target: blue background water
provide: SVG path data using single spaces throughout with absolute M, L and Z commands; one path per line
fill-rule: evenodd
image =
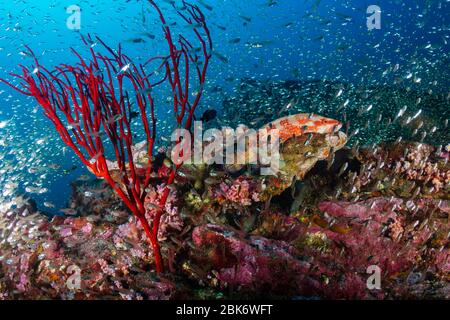
M 214 58 L 210 67 L 202 109 L 209 107 L 220 108 L 222 95 L 233 94 L 233 88 L 242 78 L 271 79 L 324 79 L 344 81 L 358 84 L 392 85 L 392 79 L 382 74 L 388 67 L 399 63 L 402 76 L 412 73 L 422 79 L 420 86 L 426 90 L 434 80 L 433 90 L 448 91 L 448 55 L 450 2 L 446 0 L 388 1 L 274 0 L 275 5 L 269 6 L 270 0 L 203 0 L 214 8 L 210 11 L 200 5 L 210 26 L 215 50 L 229 59 L 228 64 Z M 9 72 L 18 71 L 17 65 L 21 63 L 31 67 L 31 60 L 19 54 L 25 43 L 34 50 L 42 65 L 52 66 L 62 62 L 72 64 L 75 60 L 69 50 L 70 46 L 85 53 L 85 49 L 80 40 L 80 33 L 98 35 L 113 48 L 121 43 L 129 56 L 138 61 L 166 52 L 166 44 L 161 37 L 161 28 L 156 16 L 146 1 L 106 0 L 91 1 L 23 0 L 19 1 L 1 0 L 0 9 L 0 77 L 6 77 Z M 69 150 L 65 152 L 50 123 L 43 116 L 33 100 L 22 96 L 2 84 L 0 90 L 0 121 L 9 121 L 6 127 L 0 130 L 1 138 L 6 141 L 0 147 L 2 176 L 0 180 L 3 192 L 7 183 L 18 183 L 17 190 L 22 193 L 27 184 L 45 187 L 50 191 L 41 195 L 31 194 L 43 210 L 55 212 L 65 206 L 70 193 L 69 183 L 86 172 Z M 373 4 L 380 5 L 382 12 L 382 30 L 368 30 L 366 24 L 366 8 Z M 65 24 L 68 17 L 65 8 L 73 4 L 81 7 L 81 31 L 69 30 Z M 44 167 L 51 163 L 62 165 L 60 170 L 46 169 L 38 174 L 29 173 L 30 167 Z M 167 17 L 174 20 L 173 11 L 165 1 L 158 1 Z M 44 200 L 56 204 L 54 209 L 41 207 Z M 224 93 L 207 92 L 217 86 L 224 88 Z M 144 37 L 143 31 L 157 36 L 153 41 Z M 132 38 L 144 38 L 146 43 L 131 43 Z M 261 48 L 252 48 L 249 43 L 263 43 Z M 160 118 L 168 117 L 162 104 Z M 75 164 L 78 168 L 65 174 L 62 170 L 72 168 Z M 239 37 L 240 43 L 229 43 Z M 252 18 L 247 24 L 242 17 Z M 142 11 L 146 15 L 143 23 Z M 236 81 L 227 81 L 231 77 Z

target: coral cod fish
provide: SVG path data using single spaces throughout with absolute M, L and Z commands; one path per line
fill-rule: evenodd
M 347 135 L 339 130 L 343 125 L 339 121 L 314 114 L 304 114 L 302 113 L 280 118 L 265 125 L 260 130 L 264 131 L 265 129 L 270 136 L 272 130 L 277 130 L 280 144 L 284 143 L 291 139 L 309 134 L 320 134 L 324 135 L 324 140 L 321 147 L 316 149 L 316 153 L 311 155 L 309 161 L 305 161 L 302 165 L 298 164 L 298 167 L 302 167 L 305 173 L 311 167 L 311 163 L 313 164 L 318 160 L 322 160 L 327 158 L 336 151 L 342 148 L 347 143 Z M 255 148 L 250 148 L 246 150 L 245 159 L 250 158 L 256 158 L 255 152 Z M 231 172 L 240 170 L 244 165 L 228 165 L 226 169 Z M 297 151 L 300 153 L 300 149 Z
M 326 134 L 337 133 L 341 129 L 342 125 L 339 121 L 318 115 L 300 113 L 302 114 L 297 114 L 280 118 L 263 126 L 262 129 L 267 129 L 268 132 L 275 129 L 279 131 L 280 144 L 293 137 L 311 133 Z M 343 139 L 344 134 L 341 132 Z

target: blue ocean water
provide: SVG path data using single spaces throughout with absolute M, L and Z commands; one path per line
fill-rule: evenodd
M 393 78 L 384 71 L 399 64 L 399 77 L 417 79 L 412 85 L 423 90 L 431 88 L 436 92 L 448 92 L 449 74 L 450 0 L 371 1 L 291 0 L 193 0 L 205 13 L 212 35 L 214 50 L 228 60 L 213 58 L 208 73 L 205 92 L 199 112 L 207 108 L 220 109 L 222 97 L 233 95 L 235 86 L 244 78 L 264 80 L 312 80 L 316 79 L 383 86 L 392 84 Z M 138 63 L 167 51 L 167 45 L 163 38 L 159 21 L 146 0 L 131 0 L 62 1 L 54 0 L 2 0 L 0 6 L 0 77 L 10 79 L 9 72 L 19 72 L 18 65 L 33 66 L 30 57 L 24 54 L 24 45 L 28 45 L 35 53 L 41 64 L 50 67 L 63 63 L 74 64 L 76 59 L 69 49 L 74 48 L 85 56 L 87 51 L 79 35 L 96 34 L 114 49 L 121 43 L 125 52 Z M 83 175 L 90 175 L 80 162 L 62 143 L 51 125 L 33 99 L 23 96 L 1 83 L 0 88 L 0 123 L 4 123 L 0 129 L 0 184 L 4 199 L 22 193 L 35 199 L 42 210 L 53 213 L 66 206 L 71 191 L 70 183 Z M 378 5 L 381 10 L 381 29 L 368 30 L 366 9 L 371 5 Z M 65 10 L 73 4 L 81 9 L 81 30 L 73 30 L 67 27 L 67 21 L 71 14 Z M 158 4 L 169 19 L 179 23 L 172 29 L 182 33 L 186 32 L 170 5 L 170 1 L 160 0 Z M 168 105 L 161 104 L 157 107 L 159 120 L 169 122 Z M 45 189 L 43 193 L 27 192 L 27 187 Z M 221 87 L 219 94 L 212 89 Z M 158 92 L 161 97 L 168 93 Z

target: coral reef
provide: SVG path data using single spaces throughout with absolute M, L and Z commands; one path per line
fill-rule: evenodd
M 156 179 L 149 188 L 145 202 L 148 221 L 152 220 L 156 211 L 161 210 L 161 226 L 158 235 L 167 273 L 159 276 L 154 272 L 152 252 L 148 250 L 144 230 L 113 192 L 109 191 L 102 180 L 80 181 L 73 184 L 73 195 L 64 217 L 48 218 L 38 213 L 30 201 L 21 198 L 9 206 L 3 206 L 0 224 L 0 297 L 4 299 L 32 298 L 97 299 L 174 299 L 179 298 L 204 299 L 241 298 L 338 299 L 450 299 L 450 235 L 448 187 L 449 164 L 447 151 L 424 144 L 404 142 L 334 151 L 324 143 L 324 136 L 312 136 L 312 151 L 327 147 L 330 154 L 315 161 L 302 175 L 289 181 L 276 177 L 266 178 L 253 174 L 248 170 L 233 172 L 216 166 L 186 165 L 181 167 L 163 208 L 158 206 L 165 184 Z M 303 136 L 288 140 L 287 164 L 304 156 L 303 152 L 295 155 L 294 151 L 305 147 Z M 370 288 L 367 284 L 373 266 L 380 271 L 380 288 Z M 74 288 L 74 270 L 81 273 L 79 289 Z M 275 188 L 271 181 L 283 181 L 283 188 Z
M 219 188 L 213 191 L 213 193 L 217 201 L 225 206 L 233 206 L 238 208 L 244 206 L 249 206 L 256 202 L 260 201 L 259 197 L 260 195 L 262 186 L 260 182 L 247 176 L 241 176 L 236 179 L 227 183 L 226 181 L 220 183 Z
M 131 216 L 127 222 L 120 224 L 104 220 L 92 222 L 91 216 L 73 218 L 55 217 L 50 220 L 39 214 L 20 215 L 14 209 L 7 213 L 9 223 L 12 227 L 9 233 L 2 238 L 0 264 L 0 298 L 5 299 L 117 299 L 167 299 L 183 296 L 183 290 L 168 278 L 158 277 L 149 267 L 152 260 L 152 252 L 148 250 L 145 235 L 139 223 Z
M 160 227 L 158 233 L 158 240 L 165 240 L 167 235 L 171 231 L 181 231 L 183 228 L 183 222 L 179 214 L 177 204 L 177 200 L 176 191 L 172 190 L 170 192 L 161 216 Z M 165 185 L 161 184 L 154 187 L 150 186 L 145 199 L 144 205 L 146 209 L 146 218 L 152 222 L 158 210 L 160 210 L 159 205 L 161 202 L 161 198 L 166 187 Z
M 404 197 L 409 196 L 442 199 L 449 199 L 450 191 L 450 174 L 448 161 L 449 155 L 447 151 L 428 145 L 422 143 L 401 141 L 387 146 L 383 144 L 373 149 L 363 148 L 359 154 L 358 159 L 363 165 L 362 173 L 359 177 L 355 177 L 355 187 L 364 190 L 378 191 L 384 193 L 388 191 L 392 194 Z M 377 185 L 376 179 L 380 182 Z
M 274 223 L 271 228 L 262 228 L 248 236 L 242 232 L 216 225 L 197 226 L 192 235 L 195 248 L 189 261 L 197 263 L 197 268 L 207 268 L 210 282 L 234 292 L 270 296 L 284 295 L 295 296 L 312 296 L 335 299 L 414 298 L 432 297 L 449 298 L 450 290 L 449 278 L 450 262 L 448 233 L 450 229 L 448 223 L 448 202 L 427 201 L 416 204 L 422 209 L 416 215 L 411 214 L 406 201 L 399 199 L 376 198 L 359 202 L 321 202 L 317 211 L 327 218 L 298 216 L 295 220 L 283 216 L 284 223 Z M 368 277 L 367 268 L 373 264 L 382 270 L 382 290 L 369 290 L 366 284 Z M 273 234 L 286 235 L 284 239 L 273 239 Z M 438 213 L 438 217 L 434 218 L 428 215 L 432 212 Z M 266 218 L 275 221 L 273 217 L 269 214 Z M 286 225 L 290 228 L 289 233 L 285 229 Z M 412 281 L 413 276 L 418 278 Z
M 167 82 L 172 88 L 174 106 L 172 114 L 176 125 L 190 131 L 195 111 L 201 99 L 203 89 L 191 93 L 189 84 L 196 82 L 201 89 L 204 85 L 209 62 L 212 56 L 212 41 L 205 17 L 199 7 L 183 0 L 183 7 L 179 8 L 172 2 L 172 6 L 178 17 L 191 27 L 196 42 L 191 42 L 186 35 L 174 35 L 166 22 L 165 16 L 155 1 L 149 0 L 148 4 L 157 14 L 169 50 L 165 56 L 155 56 L 148 59 L 145 63 L 137 65 L 122 50 L 121 45 L 115 51 L 98 37 L 82 37 L 83 44 L 89 48 L 89 58 L 85 59 L 76 51 L 71 49 L 78 61 L 75 65 L 61 64 L 50 71 L 42 65 L 30 47 L 26 46 L 28 56 L 33 59 L 33 67 L 29 68 L 21 65 L 21 74 L 10 73 L 19 83 L 2 79 L 0 81 L 21 94 L 35 99 L 60 136 L 61 140 L 70 148 L 88 170 L 98 178 L 105 180 L 142 225 L 153 251 L 157 272 L 163 272 L 163 266 L 158 239 L 162 210 L 153 211 L 152 224 L 147 220 L 145 207 L 146 191 L 150 185 L 152 176 L 154 147 L 157 136 L 157 124 L 155 112 L 155 100 L 152 96 L 153 88 Z M 174 181 L 178 165 L 168 170 L 165 187 L 161 196 L 159 206 L 164 207 L 170 192 L 169 187 Z M 136 114 L 140 122 L 139 126 L 133 125 L 130 99 L 134 96 L 138 108 Z M 146 70 L 146 65 L 156 61 L 163 78 L 153 80 L 158 72 Z M 145 137 L 145 142 L 136 144 L 138 132 Z M 194 43 L 198 44 L 201 50 L 191 53 Z M 95 48 L 94 42 L 100 46 L 104 53 Z M 145 161 L 138 165 L 136 159 Z

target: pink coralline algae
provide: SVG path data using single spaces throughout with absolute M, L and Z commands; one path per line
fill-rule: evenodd
M 192 260 L 210 272 L 210 276 L 215 277 L 222 288 L 227 287 L 239 293 L 257 292 L 269 295 L 281 293 L 293 296 L 313 296 L 335 299 L 375 299 L 403 297 L 415 298 L 429 295 L 448 297 L 449 246 L 448 237 L 449 227 L 447 222 L 448 214 L 439 218 L 426 216 L 433 207 L 435 213 L 445 214 L 445 209 L 449 204 L 432 200 L 421 200 L 413 204 L 419 208 L 413 213 L 407 208 L 412 205 L 405 200 L 394 198 L 375 198 L 358 202 L 337 202 L 327 201 L 320 203 L 318 208 L 322 218 L 310 218 L 310 223 L 301 218 L 294 222 L 291 217 L 285 216 L 286 224 L 277 220 L 283 220 L 283 215 L 275 214 L 273 228 L 285 228 L 287 223 L 292 225 L 291 231 L 297 232 L 296 237 L 291 236 L 283 240 L 268 239 L 264 236 L 277 234 L 276 230 L 269 232 L 263 229 L 257 230 L 250 236 L 242 232 L 211 224 L 197 227 L 192 234 L 193 244 L 200 249 L 200 253 L 195 251 Z M 370 290 L 367 285 L 369 275 L 367 271 L 370 266 L 377 266 L 381 271 L 382 288 Z M 410 285 L 408 280 L 416 272 L 424 276 Z
M 150 186 L 147 195 L 145 199 L 144 205 L 146 209 L 146 216 L 149 221 L 152 221 L 158 210 L 162 210 L 164 211 L 161 217 L 160 226 L 158 234 L 158 238 L 160 241 L 165 240 L 168 233 L 175 230 L 181 231 L 183 227 L 183 222 L 179 213 L 177 203 L 178 199 L 175 190 L 171 190 L 171 191 L 165 204 L 164 208 L 159 208 L 159 203 L 161 203 L 161 198 L 165 189 L 165 185 L 159 185 L 155 188 Z
M 293 257 L 296 250 L 291 246 L 282 241 L 270 240 L 262 237 L 254 236 L 247 239 L 238 233 L 220 226 L 211 224 L 195 228 L 192 235 L 193 242 L 196 246 L 206 250 L 206 256 L 203 262 L 209 264 L 211 268 L 215 270 L 216 275 L 222 287 L 241 288 L 248 291 L 253 290 L 258 291 L 269 287 L 272 292 L 294 292 L 305 278 L 310 265 Z M 200 255 L 193 259 L 203 259 Z
M 381 192 L 387 194 L 395 193 L 399 197 L 406 198 L 410 197 L 419 198 L 449 199 L 450 185 L 450 172 L 448 160 L 449 158 L 448 152 L 432 146 L 415 142 L 401 142 L 392 144 L 381 144 L 373 148 L 364 147 L 357 156 L 358 160 L 362 162 L 362 169 L 358 178 L 351 180 L 350 187 L 355 191 L 374 192 L 372 191 Z
M 252 203 L 260 201 L 259 196 L 260 191 L 261 193 L 261 186 L 259 182 L 245 176 L 241 176 L 230 183 L 224 182 L 220 183 L 219 189 L 215 192 L 219 199 L 223 199 L 224 201 L 228 202 L 232 205 L 241 206 L 250 206 Z
M 146 191 L 145 204 L 146 218 L 150 224 L 157 213 L 163 215 L 158 235 L 162 254 L 170 272 L 162 276 L 153 272 L 155 259 L 141 224 L 119 203 L 113 192 L 103 192 L 105 186 L 96 182 L 74 184 L 74 195 L 68 206 L 80 217 L 67 210 L 67 217 L 54 217 L 50 220 L 27 204 L 0 214 L 0 298 L 87 299 L 107 298 L 116 299 L 232 298 L 345 299 L 450 299 L 450 276 L 449 233 L 450 203 L 445 185 L 439 193 L 430 191 L 428 182 L 401 172 L 394 173 L 395 164 L 406 152 L 403 147 L 395 145 L 366 152 L 360 168 L 348 150 L 337 156 L 335 162 L 351 161 L 337 186 L 332 167 L 329 171 L 311 170 L 302 182 L 270 197 L 270 201 L 262 200 L 269 187 L 267 182 L 249 174 L 233 175 L 221 172 L 219 168 L 201 168 L 202 175 L 192 174 L 195 180 L 202 179 L 203 184 L 189 183 L 189 172 L 183 171 L 186 183 L 173 185 L 163 207 L 160 203 L 165 184 L 159 178 Z M 434 148 L 425 146 L 417 156 L 420 160 L 409 158 L 411 168 L 420 167 L 422 162 L 437 163 L 437 171 L 447 170 L 445 159 Z M 72 266 L 79 267 L 82 275 L 81 290 L 70 289 L 67 285 Z M 374 266 L 379 272 L 381 288 L 370 288 L 368 281 Z M 413 191 L 420 185 L 426 193 Z
M 444 186 L 448 186 L 450 182 L 450 171 L 438 167 L 437 163 L 433 163 L 428 160 L 430 153 L 429 146 L 422 144 L 418 144 L 416 148 L 408 151 L 405 157 L 401 157 L 395 164 L 394 172 L 397 174 L 405 174 L 409 180 L 418 180 L 426 182 L 430 182 L 433 186 L 435 191 L 439 192 Z M 440 157 L 449 157 L 441 152 Z
M 55 217 L 50 220 L 38 215 L 21 217 L 12 212 L 9 219 L 15 225 L 21 225 L 20 229 L 12 229 L 8 237 L 1 242 L 0 269 L 0 299 L 95 299 L 107 297 L 111 299 L 168 299 L 179 291 L 171 281 L 161 278 L 156 278 L 154 273 L 145 271 L 153 260 L 153 256 L 144 233 L 132 215 L 129 222 L 119 225 L 104 221 L 98 221 L 95 225 L 88 221 L 90 217 L 69 218 Z M 69 287 L 68 283 L 74 274 L 74 270 L 80 270 L 80 288 Z
M 418 201 L 415 205 L 418 209 L 412 214 L 407 207 L 410 203 L 401 199 L 375 198 L 358 203 L 346 202 L 323 202 L 319 205 L 319 209 L 326 213 L 331 224 L 344 224 L 350 228 L 349 232 L 338 232 L 316 226 L 312 227 L 309 232 L 321 232 L 329 242 L 326 251 L 314 256 L 319 261 L 333 261 L 333 264 L 323 264 L 323 271 L 331 277 L 339 270 L 340 275 L 349 276 L 355 271 L 359 272 L 361 279 L 366 279 L 365 270 L 369 265 L 377 265 L 382 271 L 383 284 L 387 290 L 383 290 L 378 293 L 382 296 L 387 294 L 407 296 L 408 287 L 400 285 L 406 283 L 406 276 L 415 270 L 423 269 L 423 273 L 432 272 L 434 278 L 444 280 L 448 275 L 449 244 L 447 235 L 450 229 L 447 222 L 448 216 L 441 219 L 425 216 L 428 206 L 433 206 L 437 212 L 442 202 L 425 201 Z M 367 298 L 366 290 L 356 292 L 356 297 Z M 340 266 L 336 269 L 327 267 L 332 265 Z M 317 260 L 315 264 L 320 265 Z

